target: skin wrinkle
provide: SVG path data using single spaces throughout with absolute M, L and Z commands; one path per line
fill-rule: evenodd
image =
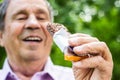
M 4 29 L 5 24 L 4 26 L 5 23 L 4 22 L 4 18 L 6 14 L 7 10 L 8 7 L 10 2 L 12 1 L 10 0 L 3 0 L 3 3 L 0 4 L 1 12 L 0 10 L 1 14 L 0 12 L 1 17 L 0 15 L 1 19 L 0 17 L 0 30 L 3 31 Z M 46 5 L 47 5 L 47 8 L 49 12 L 50 16 L 50 21 L 53 22 L 54 21 L 54 17 L 52 16 L 54 16 L 52 7 L 51 6 L 48 2 L 47 0 L 44 0 Z
M 47 5 L 46 4 L 45 0 L 11 0 L 8 6 L 5 16 L 5 27 L 3 33 L 1 29 L 0 34 L 0 44 L 5 48 L 9 62 L 13 72 L 22 80 L 30 80 L 30 78 L 37 72 L 42 72 L 45 65 L 50 54 L 52 43 L 52 37 L 48 37 L 50 36 L 46 28 L 47 24 L 52 22 L 50 17 L 51 15 Z M 87 80 L 110 80 L 111 78 L 113 66 L 112 56 L 110 51 L 105 43 L 100 41 L 93 37 L 85 34 L 79 33 L 74 33 L 76 34 L 71 34 L 68 40 L 69 40 L 69 45 L 73 47 L 74 53 L 80 55 L 92 54 L 92 55 L 97 53 L 98 55 L 88 57 L 82 60 L 76 61 L 77 62 L 72 62 L 73 64 L 73 68 L 75 79 L 76 80 L 82 80 L 80 79 Z M 37 39 L 41 39 L 43 41 L 38 42 L 34 41 L 37 35 Z M 15 18 L 14 16 L 15 12 L 20 13 L 15 15 Z M 23 40 L 27 38 L 28 42 Z
M 12 0 L 6 12 L 10 14 L 6 14 L 5 21 L 5 29 L 3 34 L 3 38 L 2 40 L 4 44 L 5 49 L 7 50 L 7 54 L 9 61 L 10 64 L 13 70 L 19 77 L 23 78 L 28 77 L 28 76 L 31 77 L 37 71 L 41 71 L 43 68 L 44 64 L 45 64 L 47 59 L 46 59 L 49 55 L 51 50 L 52 40 L 49 36 L 45 36 L 48 35 L 48 31 L 46 35 L 46 32 L 44 30 L 45 25 L 42 24 L 45 22 L 50 22 L 49 12 L 47 8 L 47 6 L 40 7 L 34 7 L 35 8 L 31 9 L 31 4 L 27 3 L 27 6 L 25 3 L 19 7 L 20 5 L 19 1 L 17 0 Z M 31 43 L 30 45 L 22 42 L 21 41 L 24 37 L 28 36 L 34 33 L 28 32 L 27 28 L 38 28 L 37 31 L 35 29 L 35 35 L 40 35 L 43 40 L 40 44 L 36 44 L 36 43 L 32 45 Z M 17 21 L 14 17 L 13 19 L 14 13 L 18 12 L 19 14 L 16 14 L 17 17 L 20 14 L 19 11 L 20 10 L 25 9 L 22 7 L 26 7 L 28 8 L 23 11 L 26 11 L 25 15 L 31 20 L 29 20 L 28 21 L 26 17 L 25 19 L 21 21 L 20 19 L 20 24 L 18 19 Z M 45 10 L 45 13 L 43 13 L 42 14 L 45 14 L 46 17 L 44 21 L 43 20 L 39 20 L 36 18 L 36 11 L 39 9 L 37 8 L 41 8 L 39 10 Z M 34 48 L 34 50 L 31 48 L 30 47 L 30 46 Z M 11 8 L 15 6 L 17 7 L 15 8 Z M 26 0 L 19 0 L 21 1 L 25 1 Z M 35 0 L 31 0 L 30 2 L 34 1 Z M 7 41 L 8 39 L 10 37 L 9 41 Z M 16 4 L 17 1 L 19 4 Z M 38 5 L 40 3 L 38 2 L 37 2 Z M 35 4 L 37 3 L 33 4 L 36 6 Z M 31 71 L 28 70 L 31 69 Z M 33 20 L 35 21 L 30 21 Z M 37 14 L 39 13 L 37 12 Z M 9 37 L 7 37 L 8 35 Z M 26 1 L 28 2 L 27 0 Z M 18 47 L 20 48 L 17 48 Z M 40 54 L 37 54 L 38 53 Z M 47 54 L 44 54 L 45 53 Z M 19 66 L 20 65 L 22 66 Z M 37 66 L 34 66 L 35 65 Z M 24 77 L 23 76 L 24 74 Z

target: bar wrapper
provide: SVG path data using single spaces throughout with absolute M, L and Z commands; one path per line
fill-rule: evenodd
M 70 47 L 68 41 L 68 37 L 70 34 L 71 33 L 67 32 L 66 28 L 62 25 L 57 24 L 57 25 L 58 26 L 54 26 L 56 25 L 55 23 L 52 27 L 52 24 L 51 26 L 49 25 L 47 29 L 53 37 L 53 40 L 58 47 L 59 47 L 62 52 L 63 54 L 64 52 L 64 59 L 70 61 L 78 61 L 87 57 L 88 56 L 83 56 L 81 57 L 77 55 L 73 52 L 73 50 L 71 46 Z M 62 26 L 64 27 L 61 27 Z M 55 29 L 57 30 L 54 30 Z
M 53 39 L 56 44 L 60 49 L 64 54 L 64 49 L 65 49 L 69 46 L 68 41 L 68 34 L 62 27 L 60 30 L 56 32 L 53 36 Z

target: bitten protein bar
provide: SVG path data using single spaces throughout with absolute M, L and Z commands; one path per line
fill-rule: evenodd
M 64 54 L 64 59 L 70 61 L 78 61 L 85 58 L 90 57 L 88 55 L 84 56 L 80 56 L 76 55 L 73 51 L 73 47 L 69 46 L 68 39 L 68 37 L 70 34 L 67 29 L 67 28 L 60 24 L 56 23 L 50 23 L 47 25 L 47 29 L 49 33 L 50 33 L 53 38 L 53 40 L 60 49 Z

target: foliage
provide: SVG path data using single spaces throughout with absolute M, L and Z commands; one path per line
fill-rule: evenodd
M 48 0 L 51 4 L 53 7 L 55 17 L 54 21 L 58 23 L 64 24 L 69 30 L 72 33 L 77 33 L 81 32 L 82 33 L 86 33 L 98 38 L 101 41 L 107 42 L 106 43 L 110 49 L 113 57 L 114 64 L 113 79 L 111 80 L 116 80 L 120 79 L 120 68 L 119 70 L 120 64 L 119 62 L 120 58 L 119 54 L 120 50 L 120 30 L 119 32 L 120 26 L 119 28 L 120 22 L 119 24 L 120 18 L 120 0 Z M 61 52 L 54 43 L 52 48 L 51 55 L 51 56 L 54 63 L 60 65 L 67 66 L 71 66 L 71 62 L 65 61 L 64 60 L 63 54 L 61 54 Z M 3 49 L 0 49 L 0 65 L 1 67 L 4 59 L 5 53 Z
M 86 33 L 98 38 L 101 41 L 107 42 L 106 43 L 110 49 L 113 57 L 114 64 L 113 79 L 111 80 L 116 80 L 120 79 L 119 73 L 120 75 L 120 68 L 119 70 L 120 64 L 119 62 L 120 58 L 119 54 L 120 50 L 120 26 L 119 28 L 120 22 L 119 24 L 120 18 L 120 0 L 49 0 L 52 5 L 54 9 L 55 15 L 55 22 L 61 23 L 65 25 L 69 30 L 72 33 L 79 32 Z M 51 56 L 52 56 L 54 63 L 56 63 L 57 65 L 58 61 L 60 65 L 61 61 L 61 60 L 56 59 L 54 60 L 55 56 L 54 58 L 52 55 L 56 55 L 59 53 L 53 53 Z M 53 47 L 53 51 L 56 50 L 56 47 Z M 61 64 L 64 65 L 64 64 L 65 63 Z

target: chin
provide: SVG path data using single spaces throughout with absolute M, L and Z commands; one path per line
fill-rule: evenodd
M 30 61 L 42 60 L 46 58 L 47 56 L 48 58 L 48 56 L 44 54 L 39 54 L 38 56 L 38 53 L 30 53 L 28 56 L 28 54 L 23 56 L 25 60 Z

